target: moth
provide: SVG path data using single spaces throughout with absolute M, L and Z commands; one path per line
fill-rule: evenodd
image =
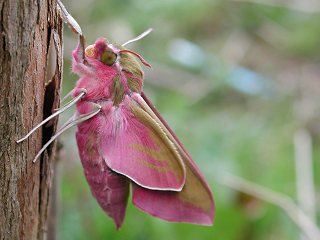
M 85 47 L 84 38 L 80 26 L 68 12 L 62 3 L 58 0 L 58 5 L 66 22 L 79 37 L 78 45 L 73 52 L 72 65 L 72 71 L 80 76 L 75 87 L 70 94 L 73 99 L 35 127 L 23 138 L 16 142 L 21 142 L 26 139 L 37 129 L 72 106 L 76 105 L 76 112 L 43 147 L 35 157 L 34 162 L 55 139 L 72 126 L 77 126 L 76 137 L 80 158 L 92 193 L 102 208 L 114 221 L 117 229 L 122 225 L 125 215 L 129 192 L 131 186 L 133 204 L 139 209 L 155 217 L 172 222 L 183 222 L 204 225 L 212 225 L 214 213 L 214 202 L 212 193 L 208 184 L 193 160 L 182 144 L 143 92 L 143 71 L 137 59 L 145 66 L 151 67 L 141 56 L 134 52 L 125 48 L 125 46 L 146 36 L 151 30 L 145 32 L 139 36 L 121 45 L 112 44 L 103 38 L 98 38 L 93 45 Z

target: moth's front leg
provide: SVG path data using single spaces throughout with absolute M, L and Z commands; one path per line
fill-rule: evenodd
M 85 55 L 85 40 L 80 26 L 77 22 L 72 16 L 66 9 L 63 3 L 59 0 L 57 0 L 57 3 L 61 10 L 63 17 L 65 21 L 75 33 L 78 34 L 79 39 L 77 48 L 76 49 L 73 53 L 73 56 L 77 63 L 84 63 L 86 62 Z
M 69 25 L 73 32 L 77 33 L 79 38 L 77 47 L 73 52 L 72 68 L 73 72 L 77 73 L 81 75 L 94 76 L 95 73 L 93 69 L 88 65 L 85 53 L 85 39 L 80 26 L 77 22 L 72 16 L 66 9 L 62 2 L 59 0 L 57 0 L 57 3 L 61 10 L 63 18 L 64 18 L 65 22 Z

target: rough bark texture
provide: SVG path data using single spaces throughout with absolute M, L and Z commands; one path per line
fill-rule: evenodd
M 53 161 L 55 148 L 53 144 L 35 165 L 32 160 L 45 141 L 49 139 L 55 131 L 56 121 L 39 130 L 23 143 L 17 144 L 15 141 L 27 133 L 35 124 L 39 122 L 58 106 L 62 65 L 61 45 L 62 37 L 62 22 L 54 0 L 0 0 L 0 107 L 1 111 L 0 120 L 0 239 L 45 239 L 46 237 L 49 208 L 50 190 L 52 178 Z M 49 49 L 50 39 L 54 42 L 56 58 L 54 76 L 48 81 L 45 76 L 48 69 Z

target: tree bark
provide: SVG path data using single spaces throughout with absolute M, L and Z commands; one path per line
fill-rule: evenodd
M 55 0 L 0 0 L 0 107 L 1 111 L 0 120 L 0 239 L 46 239 L 49 208 L 50 190 L 54 160 L 55 144 L 52 144 L 37 162 L 33 165 L 32 160 L 43 144 L 52 136 L 56 129 L 56 120 L 36 132 L 24 142 L 17 144 L 15 141 L 23 136 L 34 126 L 51 113 L 54 108 L 58 107 L 62 67 L 62 21 Z M 56 56 L 53 76 L 46 80 L 48 68 L 49 50 L 50 40 L 54 43 Z

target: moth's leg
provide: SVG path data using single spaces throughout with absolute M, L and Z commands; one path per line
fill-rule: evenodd
M 98 104 L 94 103 L 91 103 L 93 106 L 95 110 L 85 114 L 82 114 L 74 118 L 72 117 L 69 122 L 69 123 L 64 124 L 63 127 L 60 128 L 55 135 L 51 137 L 51 138 L 41 149 L 38 153 L 33 160 L 33 162 L 37 162 L 36 161 L 40 155 L 44 152 L 47 147 L 63 133 L 70 128 L 76 125 L 93 117 L 98 114 L 101 110 L 102 107 Z
M 75 113 L 71 116 L 73 117 L 71 117 L 61 126 L 60 127 L 57 131 L 57 132 L 64 128 L 72 122 L 77 118 L 77 114 Z
M 78 34 L 79 39 L 78 42 L 78 46 L 76 50 L 77 56 L 77 62 L 84 63 L 85 63 L 85 40 L 80 26 L 77 22 L 72 16 L 66 9 L 63 3 L 59 0 L 57 0 L 57 3 L 61 10 L 63 17 L 65 21 L 76 34 Z
M 85 93 L 86 95 L 87 91 L 85 88 L 79 88 L 81 89 L 76 89 L 77 90 L 75 93 L 75 89 L 72 89 L 68 94 L 67 92 L 67 95 L 63 97 L 63 98 L 60 102 L 60 104 L 66 101 L 67 98 L 72 96 L 72 94 L 79 94 L 79 95 L 72 99 L 68 102 L 62 106 L 61 106 L 58 108 L 54 109 L 54 111 L 58 111 L 66 107 L 78 98 L 80 94 Z
M 73 89 L 65 95 L 60 101 L 60 104 L 64 103 L 69 97 L 71 97 L 74 91 L 74 89 Z M 61 105 L 59 108 L 55 108 L 54 111 L 56 111 L 62 108 Z
M 74 105 L 75 104 L 86 94 L 86 90 L 84 89 L 82 89 L 79 94 L 78 96 L 77 96 L 64 106 L 41 122 L 36 126 L 28 133 L 22 138 L 16 141 L 18 143 L 19 143 L 25 140 L 35 131 L 43 125 L 49 121 L 53 118 L 57 116 Z

